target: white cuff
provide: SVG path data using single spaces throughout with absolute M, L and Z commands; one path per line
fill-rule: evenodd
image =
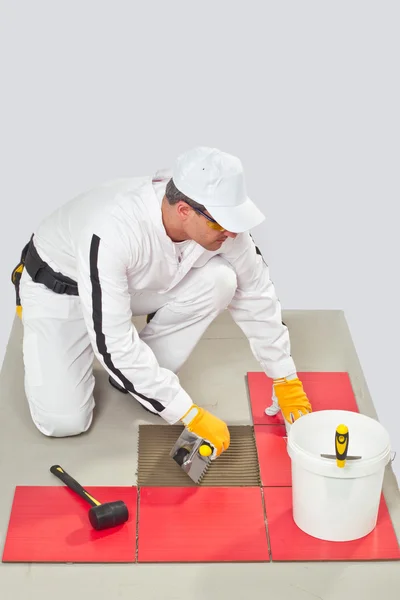
M 195 406 L 193 406 L 189 411 L 181 420 L 186 427 L 194 418 L 198 413 L 199 411 L 197 407 Z
M 272 379 L 277 379 L 287 377 L 296 373 L 296 367 L 293 358 L 289 357 L 277 363 L 268 362 L 264 361 L 260 363 L 262 368 L 268 377 Z
M 183 415 L 185 415 L 193 405 L 193 401 L 189 395 L 185 390 L 181 389 L 178 393 L 174 400 L 169 403 L 166 407 L 160 414 L 160 415 L 167 423 L 171 424 L 175 424 L 182 419 Z

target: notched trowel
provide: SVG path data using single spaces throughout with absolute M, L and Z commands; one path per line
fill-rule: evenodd
M 185 428 L 171 450 L 170 455 L 181 468 L 195 483 L 199 483 L 204 476 L 211 463 L 211 457 L 214 451 L 214 445 L 186 429 Z

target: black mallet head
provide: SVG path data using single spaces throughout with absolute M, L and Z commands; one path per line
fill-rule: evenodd
M 126 522 L 130 516 L 126 504 L 122 501 L 114 501 L 91 507 L 89 511 L 89 519 L 93 528 L 97 530 L 102 530 L 118 526 Z

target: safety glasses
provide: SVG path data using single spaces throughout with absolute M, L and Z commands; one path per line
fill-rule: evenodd
M 218 231 L 223 231 L 226 229 L 223 227 L 216 221 L 211 217 L 205 213 L 201 210 L 192 206 L 187 202 L 185 201 L 193 210 L 207 219 L 207 225 L 211 228 Z

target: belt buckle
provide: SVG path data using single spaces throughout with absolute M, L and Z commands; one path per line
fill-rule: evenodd
M 66 290 L 66 284 L 55 279 L 53 287 L 53 291 L 58 294 L 64 294 Z

